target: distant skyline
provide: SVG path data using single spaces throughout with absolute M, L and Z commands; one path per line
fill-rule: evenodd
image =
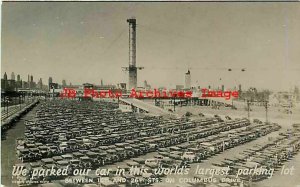
M 2 2 L 1 78 L 6 71 L 9 79 L 12 71 L 26 82 L 28 73 L 33 75 L 36 82 L 41 78 L 45 84 L 51 75 L 54 82 L 61 83 L 63 79 L 74 84 L 90 83 L 101 84 L 101 79 L 107 84 L 115 84 L 128 81 L 128 73 L 123 72 L 121 67 L 128 66 L 128 24 L 125 20 L 133 16 L 137 19 L 137 66 L 142 66 L 146 68 L 138 72 L 138 86 L 142 86 L 145 79 L 153 87 L 165 86 L 169 88 L 178 85 L 184 85 L 184 76 L 188 69 L 191 71 L 192 86 L 199 85 L 203 87 L 216 86 L 234 87 L 241 83 L 243 88 L 252 86 L 260 89 L 264 88 L 274 90 L 286 90 L 300 84 L 300 3 L 266 3 L 252 2 L 222 3 L 196 2 L 163 3 L 95 2 Z

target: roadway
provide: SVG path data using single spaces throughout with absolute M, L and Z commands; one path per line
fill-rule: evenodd
M 150 114 L 157 115 L 174 115 L 173 113 L 169 112 L 168 111 L 156 106 L 134 98 L 120 98 L 120 101 L 123 101 L 131 105 L 131 104 L 136 107 L 144 110 L 149 112 Z

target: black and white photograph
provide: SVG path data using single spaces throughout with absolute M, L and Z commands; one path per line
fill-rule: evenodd
M 243 2 L 141 1 L 3 1 L 1 5 L 1 187 L 179 187 L 300 187 L 300 2 Z

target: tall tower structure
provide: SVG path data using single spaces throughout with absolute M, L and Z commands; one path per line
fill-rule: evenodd
M 22 88 L 22 83 L 19 73 L 17 76 L 17 80 L 16 84 L 17 88 Z
M 21 80 L 19 73 L 17 76 L 17 81 L 20 82 Z
M 39 89 L 43 89 L 43 87 L 42 78 L 40 78 L 38 82 L 38 87 Z
M 49 91 L 51 88 L 50 87 L 53 82 L 53 81 L 52 77 L 49 77 L 48 81 L 48 85 Z
M 13 71 L 11 74 L 11 80 L 15 80 L 15 75 Z
M 136 88 L 137 86 L 137 70 L 140 70 L 144 68 L 142 67 L 137 67 L 136 64 L 136 19 L 134 18 L 129 18 L 131 19 L 127 19 L 127 21 L 129 24 L 129 65 L 128 67 L 124 67 L 125 70 L 129 72 L 129 85 L 128 89 Z
M 137 76 L 136 59 L 136 19 L 132 18 L 131 19 L 127 19 L 127 21 L 129 24 L 129 89 L 136 88 L 137 86 Z
M 6 71 L 4 74 L 3 80 L 4 78 L 4 90 L 6 90 L 8 86 L 8 81 Z M 1 87 L 2 89 L 2 86 Z
M 64 86 L 68 85 L 66 84 L 66 80 L 64 78 L 62 81 L 62 86 L 66 87 Z
M 185 73 L 185 89 L 191 89 L 191 74 L 189 69 L 187 73 Z
M 4 76 L 4 80 L 8 81 L 7 80 L 7 75 L 5 71 Z
M 33 77 L 33 75 L 30 76 L 29 88 L 32 89 L 34 88 Z

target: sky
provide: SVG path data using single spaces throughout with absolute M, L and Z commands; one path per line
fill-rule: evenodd
M 88 83 L 100 84 L 101 78 L 105 84 L 115 84 L 128 81 L 128 72 L 122 71 L 122 67 L 128 66 L 128 26 L 127 19 L 133 17 L 137 18 L 137 65 L 146 68 L 138 72 L 138 85 L 143 86 L 144 79 L 153 87 L 165 86 L 169 88 L 178 85 L 184 85 L 184 76 L 189 68 L 191 72 L 192 85 L 204 87 L 212 86 L 216 87 L 224 84 L 226 89 L 242 83 L 242 88 L 255 87 L 259 89 L 286 90 L 300 84 L 300 3 L 294 3 L 272 2 L 274 3 L 242 2 L 237 3 L 231 2 L 200 2 L 194 3 L 188 2 L 140 3 L 118 2 L 2 2 L 1 29 L 1 75 L 7 72 L 9 78 L 12 72 L 21 75 L 22 80 L 27 80 L 27 75 L 32 74 L 36 83 L 40 77 L 47 84 L 49 76 L 53 77 L 54 82 L 61 83 L 63 79 L 74 84 Z

